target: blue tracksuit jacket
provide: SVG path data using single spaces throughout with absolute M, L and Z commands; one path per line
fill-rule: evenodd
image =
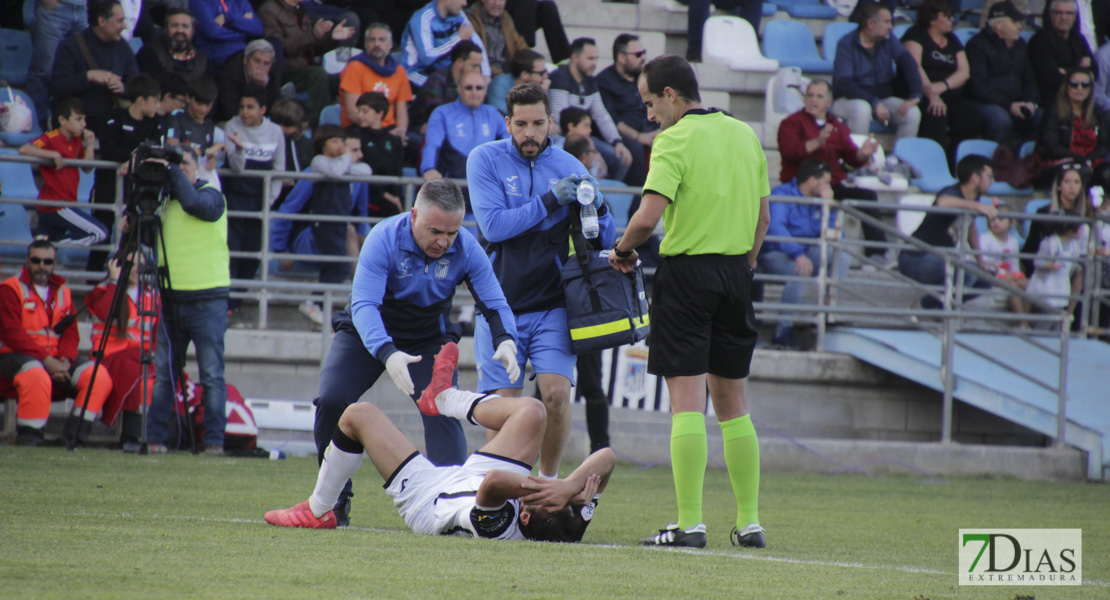
M 460 331 L 450 321 L 450 311 L 456 287 L 464 281 L 474 297 L 477 309 L 489 322 L 494 348 L 506 339 L 516 340 L 515 321 L 488 260 L 477 240 L 463 228 L 450 248 L 441 258 L 431 259 L 417 246 L 412 234 L 411 213 L 407 212 L 382 221 L 372 229 L 361 251 L 352 286 L 350 310 L 354 324 L 367 350 L 383 364 L 396 349 L 395 344 L 411 347 L 430 342 L 447 335 L 459 339 Z
M 560 206 L 552 190 L 561 179 L 574 174 L 589 175 L 584 166 L 568 153 L 552 146 L 549 139 L 540 155 L 531 161 L 521 157 L 510 138 L 485 144 L 472 151 L 467 163 L 467 176 L 472 207 L 482 233 L 489 243 L 487 247 L 495 272 L 513 312 L 519 314 L 566 307 L 559 273 L 569 253 L 569 210 L 579 210 L 579 205 Z M 600 248 L 610 248 L 615 238 L 615 224 L 605 205 L 599 210 Z

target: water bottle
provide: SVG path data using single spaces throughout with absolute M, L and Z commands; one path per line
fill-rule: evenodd
M 577 200 L 582 206 L 580 212 L 583 236 L 588 239 L 593 239 L 598 237 L 599 233 L 599 228 L 597 212 L 594 206 L 595 192 L 592 184 L 588 181 L 582 181 L 577 190 Z
M 1104 191 L 1101 186 L 1095 185 L 1090 188 L 1089 192 L 1091 204 L 1095 210 L 1099 209 L 1103 202 Z
M 274 449 L 269 451 L 269 458 L 272 460 L 280 460 L 287 458 L 283 450 Z

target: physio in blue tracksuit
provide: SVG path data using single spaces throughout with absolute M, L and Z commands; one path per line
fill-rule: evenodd
M 411 212 L 386 219 L 373 227 L 360 253 L 348 309 L 337 313 L 331 321 L 335 336 L 321 376 L 314 431 L 320 462 L 345 409 L 356 401 L 387 371 L 398 388 L 415 402 L 431 379 L 435 355 L 448 340 L 458 342 L 461 330 L 449 320 L 456 286 L 465 281 L 473 296 L 478 311 L 489 322 L 491 352 L 501 363 L 498 367 L 512 380 L 520 378 L 516 360 L 516 323 L 483 249 L 470 233 L 461 228 L 465 207 L 461 191 L 452 181 L 444 179 L 426 183 L 421 189 Z M 468 455 L 461 424 L 453 418 L 423 416 L 427 457 L 437 466 L 462 464 Z M 345 521 L 350 494 L 349 481 L 337 505 L 337 521 Z
M 492 265 L 516 319 L 519 364 L 531 361 L 547 411 L 547 428 L 540 452 L 540 474 L 556 476 L 570 425 L 569 395 L 576 358 L 571 349 L 560 271 L 569 254 L 569 230 L 571 210 L 581 210 L 575 199 L 579 181 L 586 180 L 594 185 L 600 227 L 599 246 L 608 249 L 615 239 L 615 224 L 597 189 L 597 182 L 576 158 L 550 144 L 547 134 L 552 118 L 546 92 L 537 84 L 522 84 L 511 89 L 507 97 L 509 139 L 486 143 L 472 152 L 467 163 L 467 176 L 473 210 L 487 245 Z M 479 317 L 476 323 L 475 340 L 479 390 L 506 396 L 520 395 L 523 384 L 506 379 L 503 369 L 495 368 L 491 349 L 487 347 L 496 334 L 495 324 Z

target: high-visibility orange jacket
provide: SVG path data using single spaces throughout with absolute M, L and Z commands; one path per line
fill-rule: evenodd
M 117 289 L 117 283 L 104 282 L 95 287 L 85 298 L 85 304 L 93 318 L 91 337 L 92 349 L 94 353 L 99 347 L 113 299 Z M 106 356 L 127 348 L 138 348 L 141 332 L 137 306 L 131 295 L 127 293 L 128 311 L 127 315 L 126 337 L 117 335 L 118 324 L 114 324 L 110 332 L 104 354 Z M 157 317 L 144 317 L 149 338 L 149 347 L 153 350 L 156 337 Z M 157 309 L 157 292 L 148 289 L 142 298 L 143 310 Z
M 31 281 L 28 271 L 24 268 L 19 274 L 0 283 L 0 354 L 9 353 L 25 354 L 41 361 L 47 357 L 66 358 L 72 362 L 76 360 L 79 340 L 78 328 L 75 322 L 60 335 L 54 332 L 53 327 L 67 316 L 75 313 L 70 290 L 64 285 L 65 279 L 57 275 L 52 275 L 49 281 L 47 298 L 42 298 Z

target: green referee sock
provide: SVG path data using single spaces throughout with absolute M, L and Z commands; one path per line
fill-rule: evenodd
M 760 456 L 756 432 L 749 414 L 719 424 L 723 435 L 724 456 L 737 504 L 737 529 L 741 530 L 750 523 L 758 523 L 758 497 L 760 473 Z
M 703 485 L 708 456 L 704 413 L 696 412 L 680 412 L 672 416 L 671 449 L 671 458 L 678 508 L 678 527 L 684 530 L 688 529 L 702 522 Z

